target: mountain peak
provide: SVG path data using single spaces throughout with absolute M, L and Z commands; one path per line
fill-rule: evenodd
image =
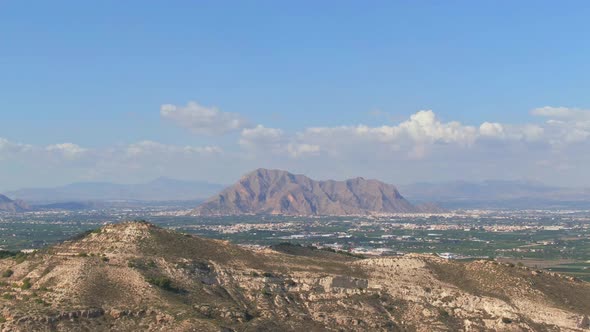
M 379 213 L 404 213 L 423 212 L 404 199 L 395 186 L 375 180 L 369 180 L 359 177 L 343 181 L 315 181 L 304 175 L 298 175 L 282 170 L 259 168 L 243 176 L 238 182 L 212 197 L 195 210 L 193 214 L 202 215 L 273 214 L 298 215 L 357 215 Z
M 13 200 L 8 197 L 4 195 L 0 194 L 0 212 L 4 211 L 5 212 L 20 212 L 28 210 L 30 208 L 25 202 L 18 200 Z

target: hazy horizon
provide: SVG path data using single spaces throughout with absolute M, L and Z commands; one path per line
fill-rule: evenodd
M 590 141 L 589 48 L 585 23 L 590 7 L 584 5 L 522 2 L 435 4 L 378 3 L 374 7 L 355 2 L 283 4 L 260 2 L 256 5 L 239 3 L 229 6 L 212 2 L 155 3 L 103 1 L 91 4 L 65 0 L 59 4 L 4 2 L 0 6 L 0 41 L 4 47 L 0 55 L 0 97 L 3 101 L 0 123 L 0 192 L 33 187 L 51 187 L 77 182 L 144 183 L 160 176 L 228 184 L 247 172 L 260 167 L 281 169 L 318 179 L 373 178 L 398 185 L 419 182 L 506 180 L 528 180 L 564 187 L 590 187 Z

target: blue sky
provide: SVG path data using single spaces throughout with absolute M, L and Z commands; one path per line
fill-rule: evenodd
M 459 179 L 531 179 L 563 185 L 590 185 L 590 178 L 580 172 L 589 165 L 580 155 L 586 153 L 590 102 L 590 44 L 588 40 L 590 5 L 584 1 L 449 1 L 445 2 L 375 1 L 278 2 L 274 1 L 95 1 L 0 1 L 0 190 L 83 181 L 137 182 L 161 175 L 228 183 L 252 167 L 279 167 L 323 177 L 370 176 L 397 183 Z M 424 109 L 435 113 L 434 127 L 417 122 L 424 137 L 409 129 L 384 134 L 375 128 L 396 128 Z M 160 150 L 147 159 L 128 155 L 130 149 L 143 141 Z M 544 131 L 533 138 L 523 134 L 525 126 L 537 126 Z M 241 118 L 240 125 L 220 130 L 220 121 Z M 162 105 L 176 105 L 176 114 L 163 115 Z M 198 120 L 208 110 L 214 110 L 214 122 Z M 171 165 L 154 162 L 164 149 Z M 482 123 L 500 124 L 502 135 L 488 126 L 482 131 Z M 309 129 L 324 128 L 321 139 Z M 179 147 L 195 147 L 192 157 Z M 460 129 L 447 129 L 453 121 L 461 123 Z M 523 164 L 508 172 L 505 165 Z M 186 107 L 191 101 L 203 108 Z M 357 130 L 366 124 L 369 133 Z M 203 131 L 204 124 L 216 127 Z M 451 164 L 445 156 L 454 156 Z M 575 131 L 575 138 L 565 137 Z

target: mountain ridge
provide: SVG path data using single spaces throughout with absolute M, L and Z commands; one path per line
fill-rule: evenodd
M 0 270 L 3 274 L 1 305 L 2 329 L 8 331 L 27 331 L 48 330 L 71 331 L 89 330 L 96 331 L 278 331 L 446 331 L 469 330 L 483 331 L 562 330 L 574 331 L 588 327 L 590 284 L 557 274 L 491 261 L 456 262 L 429 255 L 411 254 L 401 257 L 359 258 L 302 246 L 283 244 L 257 251 L 236 246 L 225 241 L 202 238 L 164 229 L 145 222 L 125 222 L 106 226 L 29 255 L 0 259 Z
M 484 208 L 488 207 L 505 208 L 562 208 L 573 207 L 582 208 L 590 205 L 590 188 L 572 188 L 547 185 L 536 181 L 486 180 L 477 182 L 463 181 L 433 182 L 420 182 L 399 186 L 407 198 L 419 202 L 427 201 L 434 202 L 449 208 Z
M 8 197 L 4 195 L 0 194 L 0 211 L 5 212 L 23 212 L 29 210 L 30 208 L 28 204 L 21 200 L 13 200 Z
M 160 177 L 144 183 L 132 184 L 121 184 L 106 182 L 82 182 L 74 183 L 62 186 L 45 188 L 26 188 L 13 191 L 6 193 L 11 196 L 30 202 L 46 204 L 69 202 L 108 201 L 124 200 L 135 201 L 174 201 L 203 199 L 211 195 L 223 187 L 220 185 L 202 181 L 194 181 L 180 180 L 163 177 Z
M 294 174 L 283 170 L 259 168 L 242 176 L 235 184 L 226 188 L 216 195 L 210 198 L 191 212 L 195 215 L 224 215 L 257 214 L 312 215 L 362 215 L 384 213 L 409 213 L 430 212 L 429 205 L 420 206 L 414 206 L 403 197 L 394 185 L 384 183 L 377 180 L 358 177 L 342 181 L 328 180 L 317 181 L 301 174 Z

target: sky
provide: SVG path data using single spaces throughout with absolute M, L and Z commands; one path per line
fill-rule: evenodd
M 139 183 L 161 176 L 229 184 L 248 171 L 259 167 L 283 169 L 321 179 L 340 179 L 361 176 L 399 184 L 461 180 L 476 181 L 491 179 L 539 181 L 551 185 L 590 187 L 590 43 L 588 39 L 590 6 L 587 1 L 246 1 L 0 1 L 0 191 L 92 181 Z

